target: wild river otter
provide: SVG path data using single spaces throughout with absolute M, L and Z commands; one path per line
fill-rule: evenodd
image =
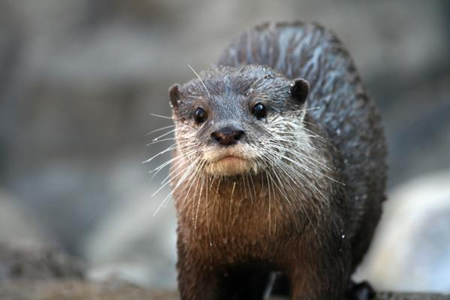
M 267 291 L 269 281 L 276 273 L 277 283 L 285 281 L 292 299 L 325 300 L 342 298 L 350 282 L 350 276 L 368 248 L 381 213 L 381 205 L 385 197 L 386 165 L 386 147 L 379 114 L 366 92 L 350 57 L 335 35 L 318 25 L 301 23 L 279 24 L 270 23 L 249 30 L 237 38 L 222 54 L 217 67 L 198 73 L 196 78 L 183 85 L 173 85 L 169 90 L 175 125 L 176 146 L 171 167 L 171 181 L 178 217 L 178 250 L 179 290 L 182 299 L 261 299 Z

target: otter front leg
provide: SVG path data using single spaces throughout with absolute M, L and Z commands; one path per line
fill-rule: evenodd
M 299 300 L 303 299 L 314 300 L 341 300 L 349 281 L 350 272 L 349 268 L 350 264 L 350 250 L 339 248 L 334 250 L 328 249 L 315 249 L 313 247 L 308 250 L 306 255 L 304 254 L 298 257 L 296 264 L 292 264 L 290 269 L 287 273 L 291 284 L 291 290 L 292 300 Z
M 334 266 L 330 266 L 330 268 L 324 269 L 318 268 L 314 269 L 308 268 L 309 269 L 299 268 L 289 275 L 292 288 L 291 292 L 292 300 L 300 300 L 304 299 L 313 300 L 321 300 L 325 299 L 330 300 L 341 300 L 344 294 L 345 289 L 344 286 L 348 279 L 348 274 L 342 274 L 342 271 Z
M 219 299 L 218 287 L 219 278 L 209 265 L 203 260 L 199 260 L 195 254 L 196 253 L 189 253 L 184 246 L 181 238 L 179 235 L 177 244 L 178 248 L 178 261 L 177 265 L 178 273 L 178 287 L 181 300 L 210 300 Z
M 201 268 L 201 264 L 193 266 L 185 266 L 181 260 L 178 265 L 179 271 L 179 289 L 182 300 L 186 299 L 225 300 L 259 300 L 263 299 L 263 295 L 268 281 L 268 273 L 264 272 L 247 272 L 240 270 L 232 271 L 221 268 L 219 269 Z
M 201 266 L 188 266 L 180 262 L 178 265 L 179 276 L 178 274 L 178 287 L 180 295 L 180 299 L 185 300 L 209 300 L 220 299 L 217 288 L 217 279 L 214 275 L 209 272 L 205 272 L 200 269 Z

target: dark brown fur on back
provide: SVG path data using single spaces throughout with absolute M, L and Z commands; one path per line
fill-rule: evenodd
M 173 193 L 178 214 L 179 287 L 182 299 L 261 299 L 271 272 L 279 272 L 288 279 L 292 299 L 340 299 L 349 282 L 349 277 L 366 252 L 380 216 L 386 181 L 385 146 L 379 114 L 367 95 L 349 56 L 335 36 L 318 25 L 297 23 L 293 24 L 267 24 L 248 31 L 234 41 L 224 52 L 219 61 L 219 67 L 200 73 L 198 78 L 182 86 L 172 87 L 170 93 L 176 126 L 177 147 L 171 169 Z M 205 171 L 208 163 L 204 149 L 216 147 L 210 135 L 224 126 L 241 129 L 246 135 L 237 143 L 247 145 L 246 153 L 259 168 L 248 172 L 231 176 L 216 176 Z M 259 100 L 271 109 L 264 120 L 257 120 L 251 115 L 252 108 Z M 192 120 L 196 107 L 201 107 L 209 114 L 206 123 L 195 124 Z M 305 104 L 303 98 L 304 90 L 295 90 L 296 78 L 304 78 L 309 84 L 309 95 Z

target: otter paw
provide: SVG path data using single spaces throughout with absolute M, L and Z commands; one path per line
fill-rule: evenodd
M 350 288 L 347 291 L 345 295 L 346 295 L 346 300 L 367 300 L 374 299 L 376 295 L 376 293 L 372 286 L 366 281 L 362 281 L 364 282 L 358 283 L 351 282 Z

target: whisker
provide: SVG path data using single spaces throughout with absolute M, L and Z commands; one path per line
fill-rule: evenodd
M 155 142 L 159 140 L 163 137 L 168 135 L 176 131 L 176 129 L 172 129 L 174 130 L 171 130 L 151 140 L 153 141 L 151 142 Z
M 145 134 L 145 136 L 148 136 L 156 132 L 157 132 L 171 128 L 175 127 L 177 125 L 171 125 L 167 126 L 153 130 L 152 131 Z
M 197 207 L 195 215 L 194 228 L 197 228 L 197 224 L 199 211 L 201 203 L 203 190 L 204 185 L 205 181 L 205 180 L 202 176 L 202 183 L 200 187 L 200 194 L 199 194 Z
M 172 120 L 172 117 L 170 117 L 162 115 L 151 113 L 150 114 L 151 116 L 160 118 L 165 119 Z
M 166 153 L 175 149 L 176 147 L 176 143 L 173 144 L 164 150 L 163 150 L 155 155 L 149 159 L 146 160 L 141 163 L 143 164 L 148 163 L 150 162 L 157 157 Z
M 156 168 L 152 171 L 150 173 L 154 172 L 156 169 L 160 169 L 152 176 L 152 178 L 164 167 L 176 161 L 177 160 L 184 158 L 185 154 L 180 154 L 175 157 L 172 158 L 168 161 L 162 164 Z M 161 184 L 165 184 L 167 179 L 168 180 L 169 180 L 171 175 L 177 170 L 184 166 L 182 165 L 180 165 L 175 168 L 175 169 L 171 171 L 167 177 L 161 182 Z M 186 154 L 191 154 L 195 152 L 196 151 L 191 151 Z
M 145 145 L 148 146 L 146 147 L 161 143 L 163 142 L 176 140 L 174 136 L 173 138 L 167 138 L 159 140 L 154 141 Z
M 209 97 L 210 99 L 211 97 L 211 95 L 205 84 L 203 80 L 199 75 L 193 68 L 193 67 L 188 64 L 189 65 L 187 65 L 199 80 L 203 86 Z
M 190 174 L 194 168 L 195 164 L 194 164 L 187 166 L 187 170 L 181 178 L 177 184 L 172 190 L 164 199 L 158 207 L 153 215 L 154 217 L 158 213 L 161 208 L 168 200 L 178 188 L 184 181 L 186 178 L 190 176 Z

